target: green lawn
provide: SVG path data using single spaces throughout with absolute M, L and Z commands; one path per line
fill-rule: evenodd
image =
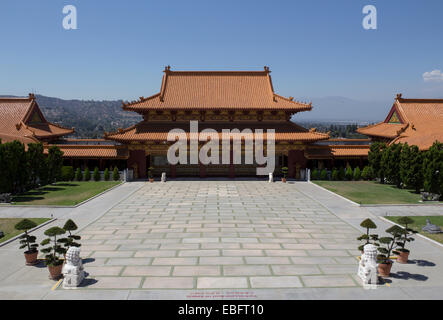
M 426 225 L 426 219 L 429 219 L 431 223 L 439 226 L 443 229 L 443 216 L 413 216 L 409 217 L 412 218 L 415 222 L 414 224 L 410 226 L 413 229 L 417 231 L 421 234 L 443 244 L 443 233 L 437 234 L 432 234 L 425 232 L 422 231 L 422 227 Z M 384 217 L 396 223 L 400 217 L 396 216 L 391 216 L 387 217 Z
M 96 195 L 120 183 L 120 181 L 102 181 L 98 182 L 92 181 L 87 182 L 59 182 L 54 185 L 50 185 L 29 191 L 21 195 L 15 196 L 13 199 L 14 204 L 19 205 L 65 205 L 70 206 L 75 205 Z
M 392 185 L 381 184 L 376 182 L 364 181 L 312 181 L 320 186 L 360 204 L 418 204 L 421 199 L 420 195 L 411 190 L 399 189 Z
M 13 237 L 22 233 L 23 233 L 23 231 L 19 231 L 14 229 L 14 227 L 18 222 L 22 220 L 22 218 L 0 218 L 0 230 L 3 231 L 3 232 L 5 236 L 2 238 L 0 238 L 0 243 L 5 241 Z M 28 218 L 29 220 L 33 221 L 38 225 L 39 225 L 51 219 L 47 218 Z

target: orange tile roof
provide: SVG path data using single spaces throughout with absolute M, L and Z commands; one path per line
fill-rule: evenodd
M 275 139 L 278 141 L 302 141 L 311 142 L 328 139 L 330 135 L 306 129 L 291 122 L 277 123 L 267 122 L 263 122 L 251 124 L 238 124 L 230 122 L 218 123 L 199 122 L 199 131 L 209 128 L 216 130 L 219 134 L 219 138 L 222 139 L 222 129 L 238 129 L 241 131 L 245 128 L 250 128 L 253 132 L 257 129 L 263 129 L 264 139 L 266 139 L 266 129 L 275 129 Z M 169 130 L 176 128 L 184 130 L 187 134 L 189 140 L 189 122 L 140 122 L 140 123 L 119 132 L 105 134 L 106 139 L 122 142 L 141 141 L 166 141 Z M 237 135 L 234 135 L 234 140 Z
M 436 141 L 443 142 L 443 99 L 403 99 L 399 93 L 387 118 L 381 123 L 363 128 L 358 129 L 358 132 L 371 136 L 386 137 L 392 139 L 391 143 L 407 143 L 410 145 L 417 145 L 420 150 L 427 150 Z M 399 115 L 400 124 L 389 123 L 390 118 L 394 112 Z
M 328 159 L 344 157 L 346 158 L 359 157 L 367 157 L 369 150 L 370 145 L 330 145 L 328 146 L 320 146 L 322 147 L 314 146 L 310 147 L 306 150 L 305 155 L 308 159 Z
M 42 113 L 33 95 L 32 94 L 27 98 L 0 98 L 0 136 L 4 142 L 18 140 L 26 144 L 33 142 L 37 142 L 41 139 L 50 139 L 73 133 L 74 129 L 69 129 L 47 122 Z
M 58 146 L 63 153 L 63 158 L 86 158 L 91 159 L 91 158 L 114 159 L 128 159 L 129 153 L 125 146 L 101 145 L 44 145 L 44 153 L 47 153 L 49 148 L 52 146 Z
M 140 100 L 124 104 L 123 109 L 131 111 L 142 112 L 146 110 L 167 109 L 266 109 L 287 110 L 291 112 L 308 111 L 312 109 L 311 104 L 306 104 L 294 101 L 290 98 L 286 98 L 274 93 L 270 72 L 267 66 L 264 71 L 171 71 L 168 66 L 162 79 L 161 92 L 147 98 L 141 97 Z

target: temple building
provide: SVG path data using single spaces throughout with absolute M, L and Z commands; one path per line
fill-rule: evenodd
M 370 137 L 374 141 L 378 141 L 385 142 L 389 144 L 396 143 L 405 143 L 418 146 L 420 150 L 426 150 L 430 148 L 435 141 L 443 142 L 443 99 L 406 99 L 402 97 L 402 94 L 398 94 L 390 111 L 384 121 L 370 126 L 359 128 L 358 132 Z
M 328 134 L 318 132 L 314 129 L 306 129 L 292 122 L 291 117 L 299 112 L 310 111 L 313 105 L 296 101 L 291 97 L 287 98 L 277 94 L 274 90 L 269 68 L 265 67 L 263 71 L 172 71 L 168 65 L 164 71 L 160 92 L 146 98 L 141 96 L 139 100 L 123 104 L 123 110 L 137 112 L 143 116 L 143 121 L 133 126 L 110 133 L 105 133 L 105 139 L 114 141 L 127 145 L 129 152 L 128 167 L 134 169 L 136 177 L 146 177 L 147 167 L 154 166 L 156 173 L 165 172 L 171 177 L 182 176 L 230 176 L 255 176 L 257 164 L 232 164 L 232 154 L 230 164 L 184 164 L 170 165 L 167 160 L 167 151 L 172 142 L 167 141 L 168 132 L 172 129 L 177 128 L 186 131 L 189 140 L 189 124 L 191 120 L 198 121 L 200 131 L 206 128 L 215 129 L 221 137 L 222 129 L 249 129 L 253 130 L 258 129 L 275 129 L 275 172 L 280 173 L 281 166 L 289 167 L 289 178 L 303 178 L 305 168 L 314 165 L 326 166 L 323 159 L 333 163 L 335 159 L 353 159 L 360 163 L 367 158 L 368 144 L 362 146 L 324 145 L 317 145 L 318 142 L 328 140 Z

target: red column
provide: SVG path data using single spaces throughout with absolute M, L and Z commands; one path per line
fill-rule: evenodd
M 131 149 L 129 158 L 127 162 L 128 164 L 128 168 L 132 168 L 134 164 L 137 164 L 138 172 L 138 177 L 141 178 L 146 178 L 147 174 L 146 161 L 146 154 L 144 150 L 132 150 Z
M 206 176 L 206 168 L 204 164 L 203 166 L 203 164 L 199 162 L 200 176 L 200 178 L 205 178 Z
M 171 178 L 175 179 L 176 177 L 176 165 L 170 165 L 170 174 Z
M 233 161 L 233 151 L 232 142 L 231 144 L 230 152 L 230 156 L 229 173 L 229 178 L 235 178 L 235 169 Z

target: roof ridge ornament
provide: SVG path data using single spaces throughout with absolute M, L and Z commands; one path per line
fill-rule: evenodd
M 268 66 L 264 66 L 264 70 L 266 73 L 270 73 L 271 72 L 269 67 Z
M 28 95 L 30 100 L 35 100 L 35 94 L 33 93 L 29 93 L 29 95 Z
M 398 100 L 402 99 L 402 93 L 398 93 L 396 96 L 396 100 Z

